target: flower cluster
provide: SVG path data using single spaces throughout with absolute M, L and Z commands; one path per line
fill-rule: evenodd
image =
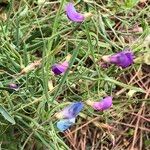
M 76 118 L 82 109 L 83 109 L 84 105 L 82 102 L 75 102 L 66 107 L 61 111 L 57 113 L 56 113 L 55 117 L 60 120 L 57 123 L 57 128 L 62 132 L 66 130 L 70 127 L 75 124 L 75 122 Z M 133 52 L 129 49 L 123 49 L 123 50 L 115 54 L 111 55 L 106 55 L 102 56 L 101 66 L 104 68 L 108 68 L 112 64 L 122 68 L 126 68 L 132 65 L 133 64 L 134 56 Z M 65 8 L 65 11 L 67 16 L 69 20 L 73 22 L 80 23 L 84 22 L 86 18 L 91 17 L 91 13 L 85 13 L 85 14 L 77 12 L 75 8 L 73 3 L 68 3 Z M 97 102 L 88 100 L 87 102 L 86 100 L 86 104 L 93 108 L 94 110 L 99 111 L 104 111 L 108 109 L 112 106 L 112 99 L 114 99 L 110 96 L 108 96 Z M 52 67 L 52 71 L 54 74 L 55 75 L 61 75 L 65 73 L 68 70 L 69 66 L 69 61 L 67 60 L 60 63 L 54 64 Z
M 62 132 L 66 130 L 73 125 L 74 125 L 76 117 L 77 117 L 80 112 L 83 108 L 84 106 L 82 102 L 76 102 L 74 103 L 73 103 L 65 108 L 61 111 L 57 113 L 56 113 L 55 117 L 58 119 L 60 119 L 57 123 L 57 128 Z M 91 106 L 94 110 L 101 111 L 103 111 L 109 109 L 112 105 L 112 97 L 108 96 L 106 97 L 100 101 L 99 102 L 87 101 L 86 103 Z

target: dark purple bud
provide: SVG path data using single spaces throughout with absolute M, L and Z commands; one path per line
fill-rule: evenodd
M 59 75 L 65 73 L 69 66 L 69 63 L 66 61 L 65 61 L 62 63 L 55 64 L 52 66 L 52 70 L 55 75 Z
M 91 106 L 96 110 L 102 111 L 105 110 L 109 109 L 112 105 L 112 97 L 110 96 L 108 96 L 106 97 L 99 102 L 87 101 L 87 104 Z
M 104 69 L 109 67 L 111 65 L 105 62 L 100 62 L 99 64 L 103 69 L 104 67 Z
M 82 102 L 77 102 L 73 103 L 65 108 L 61 111 L 56 114 L 56 118 L 60 118 L 58 119 L 63 118 L 70 119 L 71 118 L 75 118 L 83 108 L 83 106 L 84 106 Z
M 103 61 L 109 63 L 114 64 L 123 68 L 129 67 L 129 66 L 133 64 L 134 54 L 130 51 L 124 50 L 126 51 L 122 51 L 117 53 L 113 55 L 107 55 L 102 57 Z
M 17 84 L 11 83 L 10 85 L 9 83 L 9 88 L 13 90 L 17 91 L 19 88 Z

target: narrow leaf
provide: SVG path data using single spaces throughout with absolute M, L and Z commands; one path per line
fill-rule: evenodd
M 13 124 L 15 124 L 15 121 L 12 116 L 8 113 L 6 109 L 0 105 L 0 114 L 8 121 Z

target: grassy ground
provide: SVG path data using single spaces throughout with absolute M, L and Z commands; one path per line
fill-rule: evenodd
M 150 150 L 150 70 L 149 61 L 146 54 L 143 61 L 138 61 L 130 67 L 126 69 L 121 69 L 112 65 L 107 69 L 102 69 L 99 65 L 99 61 L 103 55 L 112 54 L 121 50 L 126 46 L 130 46 L 135 55 L 135 57 L 141 59 L 143 54 L 150 51 L 149 42 L 150 44 L 150 6 L 148 1 L 140 3 L 138 0 L 112 0 L 94 0 L 96 1 L 88 0 L 76 1 L 76 8 L 82 12 L 92 12 L 93 17 L 81 24 L 70 22 L 64 12 L 64 7 L 67 1 L 63 0 L 57 1 L 39 0 L 22 0 L 18 1 L 12 0 L 1 0 L 0 5 L 0 100 L 0 149 L 5 150 L 19 150 L 17 149 L 36 150 L 46 149 L 55 150 L 123 150 L 129 149 L 134 150 Z M 76 124 L 64 133 L 60 133 L 56 127 L 56 121 L 53 117 L 54 113 L 61 109 L 70 102 L 91 100 L 95 101 L 100 100 L 104 95 L 109 95 L 113 96 L 113 107 L 105 112 L 97 112 L 86 106 L 79 116 Z M 70 71 L 63 76 L 54 76 L 49 68 L 56 62 L 63 61 L 68 54 L 72 54 Z M 41 60 L 41 65 L 38 65 L 31 70 L 21 74 L 22 69 L 34 62 Z M 9 83 L 15 83 L 19 85 L 19 90 L 13 90 L 9 88 Z

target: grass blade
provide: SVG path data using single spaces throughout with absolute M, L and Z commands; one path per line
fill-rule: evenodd
M 13 118 L 4 107 L 0 105 L 0 112 L 3 117 L 8 121 L 14 125 L 15 124 L 15 120 Z

